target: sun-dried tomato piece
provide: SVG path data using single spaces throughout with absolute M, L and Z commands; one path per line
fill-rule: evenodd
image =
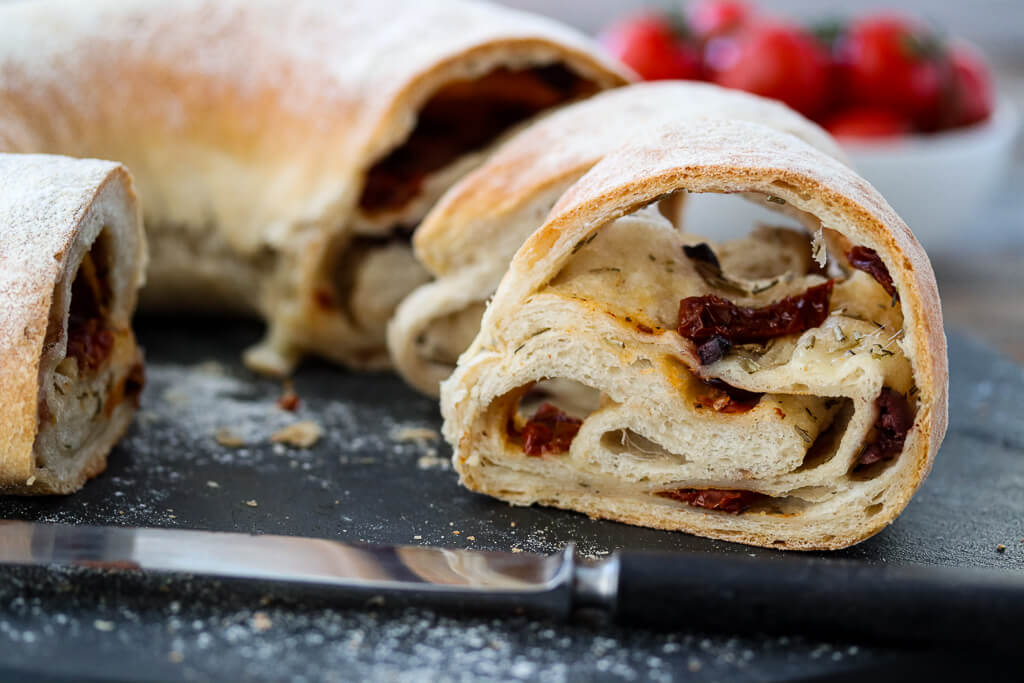
M 834 283 L 831 279 L 823 284 L 808 289 L 802 294 L 787 297 L 773 304 L 758 308 L 739 306 L 714 294 L 687 298 L 680 300 L 678 333 L 696 343 L 702 364 L 708 364 L 721 358 L 733 344 L 761 343 L 780 336 L 801 333 L 808 329 L 820 326 L 828 316 L 830 299 Z
M 699 396 L 697 400 L 700 405 L 711 408 L 721 413 L 732 414 L 747 412 L 756 406 L 764 394 L 756 392 L 752 392 L 732 386 L 722 380 L 715 378 L 700 380 L 712 390 L 706 394 Z
M 862 246 L 854 246 L 846 254 L 850 266 L 869 274 L 880 284 L 889 296 L 896 295 L 896 290 L 892 278 L 887 268 L 875 250 Z
M 522 431 L 523 447 L 525 453 L 530 456 L 538 457 L 548 454 L 557 454 L 567 452 L 583 421 L 570 416 L 549 402 L 544 402 L 537 410 L 532 418 L 527 422 Z
M 737 514 L 741 513 L 760 500 L 769 497 L 764 494 L 752 491 L 740 490 L 705 489 L 678 489 L 657 492 L 658 496 L 672 499 L 687 503 L 691 506 Z
M 418 112 L 415 128 L 402 145 L 369 168 L 359 207 L 368 213 L 402 208 L 419 194 L 429 175 L 445 167 L 463 155 L 484 147 L 506 130 L 544 110 L 584 95 L 594 94 L 594 86 L 557 64 L 528 70 L 497 69 L 478 79 L 452 82 L 433 95 Z
M 72 317 L 69 321 L 66 356 L 77 359 L 80 370 L 94 371 L 103 365 L 112 351 L 115 341 L 114 333 L 105 326 L 103 320 L 96 318 L 91 318 L 84 320 Z
M 67 343 L 66 356 L 77 359 L 80 372 L 95 371 L 105 363 L 114 347 L 115 336 L 105 323 L 110 297 L 110 291 L 105 258 L 102 252 L 102 245 L 97 245 L 83 257 L 72 284 L 67 327 Z
M 325 288 L 317 288 L 313 293 L 314 300 L 318 307 L 325 310 L 337 308 L 337 304 L 334 296 L 330 291 Z
M 276 404 L 279 409 L 290 412 L 296 412 L 301 404 L 301 400 L 290 383 L 287 383 L 284 391 L 277 400 Z
M 716 362 L 725 356 L 732 347 L 732 343 L 725 338 L 719 335 L 715 335 L 714 337 L 699 345 L 697 350 L 699 359 L 702 365 L 707 365 Z
M 683 250 L 685 255 L 692 260 L 707 263 L 720 272 L 721 266 L 716 254 L 710 246 L 706 243 L 700 243 L 695 245 L 684 245 Z
M 885 386 L 876 400 L 876 404 L 879 409 L 879 416 L 875 424 L 877 435 L 876 440 L 864 448 L 859 457 L 857 467 L 863 467 L 879 462 L 893 459 L 902 451 L 906 436 L 913 423 L 913 416 L 905 396 Z

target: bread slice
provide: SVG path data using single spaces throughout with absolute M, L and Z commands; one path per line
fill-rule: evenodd
M 480 332 L 441 389 L 444 435 L 454 448 L 454 463 L 465 487 L 517 504 L 542 503 L 619 521 L 756 545 L 789 549 L 839 549 L 867 538 L 895 519 L 924 479 L 946 430 L 948 364 L 937 289 L 928 258 L 908 228 L 871 186 L 843 164 L 796 137 L 752 122 L 704 119 L 668 123 L 637 134 L 637 140 L 604 157 L 563 195 L 542 227 L 518 250 L 482 320 Z M 737 193 L 800 219 L 813 238 L 763 228 L 740 243 L 722 244 L 678 231 L 651 206 L 662 197 L 677 193 Z
M 0 492 L 24 494 L 70 493 L 105 469 L 107 454 L 126 429 L 136 409 L 143 381 L 142 358 L 129 325 L 145 267 L 145 242 L 133 184 L 126 170 L 116 163 L 37 155 L 0 155 L 0 410 L 6 422 L 0 433 Z
M 408 236 L 429 207 L 451 183 L 481 161 L 487 147 L 505 131 L 543 110 L 627 81 L 628 76 L 580 34 L 553 22 L 488 4 L 455 0 L 183 0 L 169 3 L 162 0 L 43 1 L 0 5 L 0 150 L 116 159 L 131 168 L 141 192 L 153 259 L 141 304 L 147 309 L 200 310 L 259 315 L 269 322 L 266 342 L 246 356 L 251 367 L 269 372 L 287 373 L 302 353 L 312 352 L 355 367 L 386 366 L 385 324 L 398 300 L 428 277 L 412 256 Z
M 435 279 L 417 289 L 399 307 L 389 327 L 388 343 L 396 368 L 404 378 L 422 392 L 437 396 L 440 382 L 450 374 L 460 353 L 466 349 L 478 330 L 484 303 L 494 292 L 517 248 L 538 228 L 561 194 L 603 157 L 636 138 L 639 132 L 663 122 L 705 117 L 746 120 L 758 122 L 798 136 L 825 153 L 841 159 L 843 153 L 822 129 L 775 101 L 702 83 L 688 82 L 652 82 L 612 90 L 555 112 L 506 141 L 482 166 L 454 187 L 426 218 L 413 239 L 417 255 Z M 680 223 L 682 193 L 662 202 L 664 212 Z

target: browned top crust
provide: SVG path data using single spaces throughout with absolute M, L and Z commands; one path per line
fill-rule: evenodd
M 365 169 L 406 138 L 415 123 L 415 112 L 437 87 L 453 79 L 477 77 L 495 66 L 562 61 L 603 88 L 625 82 L 625 72 L 605 59 L 579 34 L 552 21 L 491 5 L 457 0 L 181 0 L 100 0 L 93 2 L 43 0 L 0 7 L 0 150 L 114 158 L 129 166 L 138 183 L 147 215 L 168 224 L 217 224 L 232 248 L 250 253 L 266 244 L 274 245 L 311 226 L 336 230 L 357 201 Z
M 33 155 L 0 155 L 0 413 L 5 421 L 0 433 L 0 481 L 29 478 L 33 470 L 32 448 L 38 425 L 39 368 L 55 287 L 70 269 L 77 267 L 66 258 L 88 218 L 110 212 L 131 217 L 130 225 L 136 228 L 138 219 L 131 179 L 124 167 L 112 162 Z M 122 292 L 109 314 L 112 321 L 127 326 L 135 301 L 135 292 L 141 278 L 141 250 L 133 264 L 139 271 L 114 274 L 114 285 Z M 90 227 L 97 233 L 103 224 Z
M 479 258 L 482 224 L 486 222 L 498 229 L 501 216 L 522 206 L 526 201 L 561 182 L 571 182 L 607 154 L 644 135 L 649 128 L 693 118 L 723 118 L 756 121 L 796 136 L 836 159 L 846 159 L 841 149 L 824 130 L 777 101 L 704 83 L 684 81 L 663 81 L 636 84 L 606 92 L 552 113 L 509 140 L 487 162 L 456 185 L 433 209 L 414 236 L 417 255 L 435 275 L 442 275 L 471 259 Z
M 708 120 L 697 122 L 674 122 L 647 132 L 634 144 L 604 158 L 563 195 L 546 222 L 518 251 L 482 322 L 483 335 L 496 328 L 489 320 L 499 318 L 554 277 L 569 259 L 576 245 L 607 223 L 682 188 L 694 192 L 758 192 L 782 199 L 790 210 L 816 217 L 823 227 L 837 231 L 855 244 L 875 249 L 893 277 L 904 313 L 905 349 L 921 394 L 915 423 L 900 457 L 898 504 L 861 537 L 875 532 L 896 517 L 926 475 L 946 431 L 948 379 L 946 344 L 937 287 L 929 259 L 911 231 L 875 189 L 851 169 L 799 139 L 753 122 Z
M 361 221 L 388 221 L 392 211 L 366 217 L 358 208 L 370 168 L 409 139 L 423 106 L 447 86 L 504 69 L 514 71 L 557 64 L 598 90 L 621 85 L 632 77 L 581 34 L 549 20 L 497 6 L 465 0 L 107 0 L 40 0 L 0 5 L 0 151 L 44 153 L 118 160 L 130 168 L 142 198 L 148 235 L 155 248 L 142 305 L 166 309 L 198 309 L 262 315 L 268 322 L 267 339 L 246 357 L 250 365 L 266 372 L 286 373 L 302 352 L 314 350 L 357 367 L 382 363 L 381 330 L 361 330 L 338 311 L 317 306 L 317 294 L 336 251 Z M 373 225 L 383 233 L 399 225 Z

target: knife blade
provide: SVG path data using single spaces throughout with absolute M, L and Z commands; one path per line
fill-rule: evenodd
M 0 521 L 0 565 L 79 567 L 199 576 L 231 581 L 306 589 L 324 600 L 368 601 L 376 605 L 412 604 L 447 610 L 519 614 L 565 619 L 582 610 L 600 610 L 622 624 L 737 633 L 785 633 L 889 642 L 970 642 L 998 646 L 1017 643 L 1024 614 L 1024 577 L 1021 573 L 931 566 L 879 566 L 848 560 L 805 556 L 755 557 L 699 552 L 675 553 L 620 551 L 596 562 L 579 558 L 571 545 L 555 555 L 401 546 L 370 546 L 313 538 L 170 529 L 106 527 Z

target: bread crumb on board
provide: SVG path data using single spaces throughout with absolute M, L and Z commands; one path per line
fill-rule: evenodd
M 253 614 L 251 621 L 252 626 L 256 631 L 263 632 L 268 630 L 272 627 L 273 623 L 266 613 L 261 611 L 258 611 Z
M 231 448 L 237 448 L 245 445 L 245 440 L 241 437 L 233 432 L 230 428 L 222 427 L 217 429 L 215 435 L 215 439 L 220 445 Z
M 996 551 L 1000 553 L 1004 553 L 1006 550 L 1006 546 L 1001 543 L 996 546 Z
M 433 469 L 450 470 L 452 466 L 450 458 L 438 456 L 434 450 L 432 452 L 422 456 L 417 459 L 417 468 L 423 470 Z
M 436 441 L 440 440 L 441 436 L 436 430 L 423 427 L 418 427 L 398 426 L 391 430 L 389 435 L 392 440 L 400 442 L 417 442 Z
M 270 438 L 273 443 L 281 443 L 300 448 L 310 448 L 323 436 L 323 429 L 317 422 L 306 420 L 289 425 L 273 433 Z
M 254 499 L 250 500 L 245 501 L 245 504 L 250 507 L 258 507 L 258 502 Z

